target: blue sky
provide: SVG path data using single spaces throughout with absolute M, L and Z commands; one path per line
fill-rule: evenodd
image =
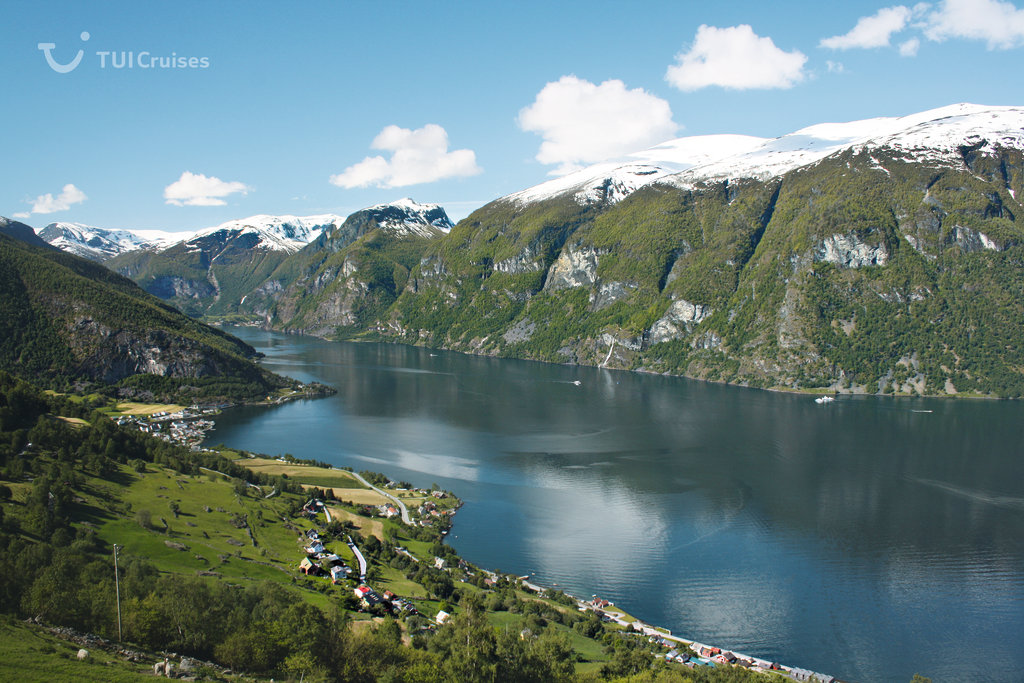
M 247 2 L 105 3 L 6 2 L 0 58 L 4 163 L 0 167 L 0 216 L 18 215 L 35 228 L 60 219 L 111 228 L 191 230 L 254 214 L 343 213 L 405 196 L 444 205 L 455 219 L 499 196 L 542 182 L 552 174 L 679 136 L 724 133 L 777 136 L 817 122 L 902 115 L 963 101 L 997 105 L 1024 105 L 1024 4 L 1019 0 L 941 0 L 927 4 L 780 2 L 589 2 L 448 3 L 400 2 L 251 3 Z M 52 70 L 38 44 L 51 43 L 55 65 L 69 64 L 80 49 L 83 60 L 67 74 Z M 148 66 L 113 68 L 127 51 Z

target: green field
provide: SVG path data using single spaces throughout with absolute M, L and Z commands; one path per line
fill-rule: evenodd
M 153 680 L 151 665 L 135 664 L 113 656 L 100 649 L 90 649 L 88 658 L 84 661 L 79 661 L 76 656 L 80 646 L 57 637 L 40 627 L 24 624 L 5 616 L 0 622 L 0 680 L 24 683 L 50 683 L 54 681 L 80 681 L 88 683 L 133 683 Z

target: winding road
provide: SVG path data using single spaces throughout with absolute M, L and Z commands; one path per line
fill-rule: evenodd
M 349 472 L 363 484 L 396 503 L 400 510 L 403 523 L 409 525 L 413 524 L 406 506 L 399 498 L 371 484 L 363 477 L 353 471 Z

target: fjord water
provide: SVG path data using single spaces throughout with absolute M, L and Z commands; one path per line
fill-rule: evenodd
M 485 567 L 535 576 L 535 581 L 585 597 L 597 593 L 644 620 L 686 637 L 854 681 L 908 681 L 916 671 L 939 681 L 1020 681 L 1024 667 L 1024 408 L 1021 402 L 843 397 L 822 406 L 809 398 L 650 375 L 477 357 L 396 345 L 336 343 L 234 327 L 232 331 L 266 354 L 267 368 L 305 381 L 318 380 L 338 388 L 337 396 L 270 407 L 237 407 L 221 414 L 209 441 L 270 454 L 286 453 L 454 490 L 465 502 L 448 540 L 466 559 Z

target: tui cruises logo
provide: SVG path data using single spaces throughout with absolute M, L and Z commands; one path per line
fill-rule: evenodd
M 174 52 L 169 55 L 162 55 L 147 51 L 118 51 L 104 50 L 94 52 L 99 68 L 156 70 L 157 69 L 207 69 L 210 65 L 209 57 L 181 56 Z M 54 55 L 56 44 L 51 42 L 39 42 L 36 47 L 42 52 L 49 67 L 54 71 L 61 74 L 67 74 L 78 68 L 87 54 L 84 49 L 79 48 L 71 61 L 65 63 L 58 60 Z M 84 31 L 78 36 L 83 43 L 89 41 L 91 37 L 90 32 Z
M 52 70 L 58 73 L 65 74 L 75 70 L 81 62 L 85 51 L 80 48 L 72 61 L 66 64 L 58 62 L 54 57 L 52 51 L 57 47 L 55 43 L 40 42 L 36 47 L 43 52 L 47 63 Z M 80 35 L 80 38 L 84 43 L 90 39 L 90 34 L 84 30 Z

